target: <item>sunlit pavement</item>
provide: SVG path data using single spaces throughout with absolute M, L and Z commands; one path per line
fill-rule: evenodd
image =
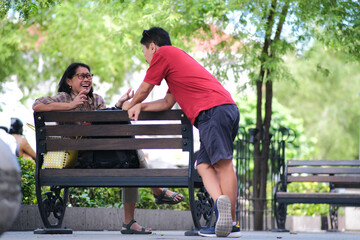
M 195 236 L 185 236 L 183 231 L 155 231 L 150 235 L 123 235 L 117 231 L 76 231 L 72 234 L 54 235 L 35 234 L 32 232 L 5 232 L 0 238 L 0 240 L 19 240 L 46 239 L 57 240 L 61 239 L 84 240 L 101 239 L 99 240 L 118 239 L 190 239 L 214 239 L 214 238 Z M 242 237 L 239 239 L 264 240 L 272 239 L 275 240 L 279 239 L 286 240 L 324 240 L 356 240 L 360 239 L 360 232 L 291 232 L 281 233 L 265 231 L 247 231 L 242 233 Z M 228 239 L 226 238 L 215 238 L 218 239 Z

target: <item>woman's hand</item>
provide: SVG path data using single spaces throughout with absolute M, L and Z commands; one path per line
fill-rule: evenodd
M 83 105 L 88 101 L 87 99 L 87 95 L 84 93 L 88 90 L 85 89 L 81 91 L 75 98 L 71 103 L 73 107 L 71 108 L 73 109 L 79 106 Z
M 116 107 L 121 108 L 122 108 L 124 102 L 132 98 L 133 98 L 134 94 L 134 90 L 133 90 L 130 88 L 125 94 L 121 96 L 116 105 Z

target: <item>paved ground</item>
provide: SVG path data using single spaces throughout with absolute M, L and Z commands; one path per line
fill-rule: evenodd
M 127 239 L 131 240 L 153 239 L 159 240 L 176 239 L 188 239 L 186 240 L 200 239 L 204 240 L 209 239 L 215 239 L 198 236 L 184 236 L 184 231 L 156 231 L 150 235 L 123 235 L 119 232 L 115 231 L 77 231 L 72 234 L 54 235 L 33 234 L 33 232 L 7 232 L 0 236 L 0 240 L 30 240 L 41 239 L 62 240 L 66 239 L 77 240 L 110 240 Z M 279 239 L 284 240 L 356 240 L 360 239 L 360 232 L 316 232 L 278 233 L 262 231 L 256 232 L 249 232 L 242 232 L 242 237 L 239 239 L 254 240 L 275 240 Z M 227 239 L 225 238 L 215 238 L 218 239 Z

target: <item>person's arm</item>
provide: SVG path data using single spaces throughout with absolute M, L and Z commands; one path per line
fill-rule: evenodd
M 172 108 L 176 102 L 172 94 L 171 93 L 167 93 L 165 97 L 165 98 L 151 102 L 143 103 L 139 103 L 134 106 L 128 110 L 128 114 L 130 119 L 133 120 L 137 120 L 139 115 L 141 111 L 163 111 L 168 110 Z
M 135 94 L 131 102 L 124 102 L 122 106 L 123 111 L 124 110 L 128 110 L 134 106 L 135 105 L 142 102 L 144 100 L 145 100 L 152 90 L 154 86 L 153 84 L 145 83 L 147 82 L 142 82 Z
M 83 93 L 87 90 L 83 90 L 77 95 L 73 101 L 67 103 L 65 102 L 51 102 L 46 104 L 41 102 L 33 105 L 33 109 L 35 112 L 50 111 L 63 111 L 70 110 L 74 109 L 80 105 L 84 105 L 87 100 L 87 96 Z
M 51 111 L 71 110 L 75 108 L 76 106 L 77 105 L 73 105 L 73 102 L 67 103 L 55 102 L 53 102 L 48 104 L 40 103 L 35 106 L 33 106 L 33 110 L 36 112 L 40 112 Z
M 34 159 L 36 159 L 36 154 L 34 150 L 32 148 L 24 136 L 22 140 L 23 149 L 22 149 L 24 153 L 29 155 L 30 156 Z

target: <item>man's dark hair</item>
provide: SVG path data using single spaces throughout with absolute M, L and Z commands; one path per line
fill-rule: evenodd
M 159 27 L 153 27 L 148 30 L 144 30 L 142 36 L 140 43 L 148 48 L 151 42 L 152 42 L 159 47 L 168 45 L 172 45 L 171 42 L 168 32 L 163 29 Z
M 84 67 L 88 69 L 90 73 L 90 71 L 91 71 L 89 66 L 83 63 L 73 63 L 69 65 L 65 71 L 59 83 L 58 88 L 58 92 L 65 92 L 69 94 L 70 94 L 72 90 L 71 89 L 69 85 L 67 84 L 66 79 L 70 79 L 74 77 L 76 73 L 77 68 L 80 67 Z M 93 87 L 91 87 L 90 92 L 89 90 L 88 96 L 92 98 L 93 96 Z

